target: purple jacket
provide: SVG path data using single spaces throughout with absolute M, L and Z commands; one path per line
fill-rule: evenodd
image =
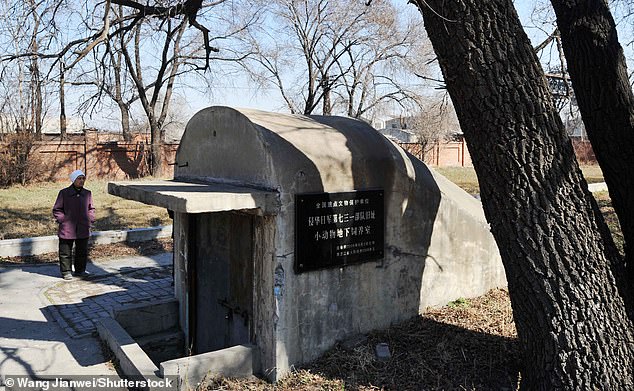
M 90 228 L 95 219 L 95 209 L 93 205 L 92 196 L 91 192 L 84 188 L 78 194 L 72 185 L 59 191 L 57 198 L 53 207 L 53 215 L 59 225 L 58 230 L 58 236 L 62 239 L 84 239 L 90 237 Z

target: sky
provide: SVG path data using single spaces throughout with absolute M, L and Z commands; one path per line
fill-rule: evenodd
M 273 87 L 262 90 L 256 90 L 249 86 L 249 81 L 244 78 L 238 78 L 233 81 L 232 85 L 223 86 L 222 83 L 215 85 L 215 92 L 213 96 L 206 96 L 197 92 L 188 95 L 188 101 L 190 108 L 194 113 L 202 108 L 214 105 L 224 105 L 229 106 L 255 108 L 270 111 L 279 111 L 283 112 L 287 111 L 286 107 L 277 90 Z M 532 27 L 528 27 L 531 23 L 530 19 L 536 0 L 516 0 L 515 5 L 527 33 L 534 46 L 541 42 L 547 36 L 542 30 Z
M 190 117 L 196 112 L 206 107 L 217 105 L 260 109 L 269 111 L 288 112 L 287 108 L 280 96 L 279 91 L 273 86 L 266 88 L 256 89 L 245 76 L 232 76 L 230 80 L 226 78 L 214 81 L 213 94 L 205 94 L 192 89 L 179 91 L 181 95 L 179 109 L 184 112 L 183 117 Z M 549 1 L 539 0 L 514 0 L 522 24 L 534 47 L 542 42 L 552 31 L 553 27 L 549 24 L 538 25 L 536 21 L 531 19 L 536 5 L 545 5 L 549 7 Z M 111 127 L 119 127 L 116 119 L 109 120 L 102 118 L 88 122 L 97 122 L 92 125 L 98 128 Z M 556 51 L 546 49 L 539 55 L 543 63 L 550 58 L 557 59 Z M 551 10 L 549 15 L 545 15 L 551 19 L 555 19 Z M 105 124 L 110 121 L 110 126 Z M 632 49 L 626 47 L 626 51 Z

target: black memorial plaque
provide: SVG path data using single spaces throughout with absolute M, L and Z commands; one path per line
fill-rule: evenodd
M 352 264 L 381 259 L 384 252 L 384 190 L 364 190 L 355 192 L 299 194 L 295 195 L 295 269 L 296 273 L 332 267 L 340 267 Z

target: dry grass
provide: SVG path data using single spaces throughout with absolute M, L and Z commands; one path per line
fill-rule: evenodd
M 474 167 L 434 167 L 434 170 L 456 184 L 470 194 L 479 194 L 479 185 L 476 173 Z
M 459 299 L 441 308 L 428 309 L 425 314 L 393 326 L 386 330 L 372 332 L 365 336 L 361 343 L 351 347 L 341 344 L 333 348 L 316 361 L 294 371 L 274 385 L 257 378 L 245 379 L 211 378 L 199 386 L 200 390 L 395 390 L 516 390 L 519 377 L 519 354 L 508 293 L 503 290 L 493 290 L 486 295 L 475 299 Z M 49 211 L 61 184 L 45 184 L 32 187 L 16 187 L 0 191 L 0 201 L 4 207 L 0 214 L 0 237 L 18 237 L 54 234 L 54 225 Z M 97 229 L 110 229 L 140 227 L 171 223 L 165 210 L 106 195 L 106 181 L 92 181 L 86 186 L 93 191 L 98 212 Z M 132 246 L 124 244 L 97 246 L 91 250 L 91 258 L 97 258 L 171 251 L 171 240 L 162 240 Z M 473 168 L 439 168 L 438 171 L 470 193 L 478 193 L 477 179 Z M 596 197 L 609 225 L 619 228 L 607 193 L 597 193 Z M 392 356 L 388 361 L 379 361 L 373 353 L 377 343 L 388 343 Z M 12 262 L 58 262 L 56 253 L 36 257 L 5 260 Z M 596 166 L 584 166 L 583 170 L 589 183 L 603 180 L 600 171 Z
M 580 167 L 585 178 L 588 183 L 597 183 L 604 182 L 603 174 L 601 168 L 597 165 L 585 165 Z
M 0 204 L 2 208 L 0 212 L 0 240 L 5 239 L 52 235 L 56 234 L 57 227 L 52 216 L 52 208 L 59 190 L 69 184 L 66 183 L 43 183 L 38 185 L 22 186 L 15 186 L 5 189 L 0 189 Z M 107 194 L 107 180 L 90 180 L 90 177 L 85 186 L 92 191 L 95 205 L 97 218 L 94 229 L 98 231 L 104 230 L 137 228 L 172 224 L 165 209 L 127 200 Z
M 386 330 L 373 332 L 365 336 L 365 341 L 353 347 L 344 348 L 342 344 L 333 348 L 316 361 L 293 372 L 273 386 L 259 379 L 242 379 L 210 378 L 197 389 L 202 390 L 345 390 L 483 390 L 516 389 L 519 377 L 516 335 L 508 293 L 503 290 L 492 290 L 485 296 L 468 300 L 462 299 L 441 308 L 431 309 L 425 314 L 411 319 Z M 380 361 L 375 357 L 374 348 L 379 343 L 388 343 L 392 357 L 386 361 Z
M 617 216 L 611 203 L 611 200 L 608 192 L 598 192 L 593 194 L 598 204 L 606 222 L 611 232 L 616 245 L 620 252 L 624 255 L 624 237 L 621 230 L 619 221 Z
M 260 379 L 241 379 L 211 378 L 197 388 L 201 390 L 345 390 L 517 390 L 520 377 L 518 347 L 508 292 L 504 290 L 492 290 L 484 296 L 473 299 L 458 299 L 441 308 L 431 308 L 423 315 L 381 331 L 372 332 L 366 336 L 365 342 L 352 348 L 344 348 L 344 343 L 336 346 L 314 362 L 294 371 L 275 385 L 271 385 Z M 477 180 L 473 168 L 441 168 L 437 170 L 470 193 L 478 193 Z M 607 193 L 597 193 L 596 197 L 609 224 L 613 229 L 615 217 Z M 387 343 L 392 353 L 391 359 L 385 362 L 377 360 L 373 352 L 377 343 Z M 588 183 L 602 181 L 602 175 L 597 166 L 587 166 L 582 168 Z
M 123 242 L 99 245 L 94 245 L 89 248 L 89 259 L 93 260 L 98 259 L 102 260 L 113 259 L 119 257 L 140 255 L 149 256 L 173 251 L 173 242 L 171 238 L 164 238 L 140 242 L 129 243 Z M 15 257 L 0 257 L 0 264 L 19 264 L 26 263 L 30 264 L 53 263 L 57 263 L 59 259 L 57 251 L 38 255 L 23 256 Z
M 508 294 L 505 290 L 492 290 L 482 297 L 471 299 L 458 299 L 441 308 L 431 308 L 424 314 L 384 330 L 372 332 L 360 338 L 356 344 L 341 343 L 314 362 L 296 370 L 274 385 L 255 377 L 248 379 L 210 378 L 197 388 L 201 390 L 253 390 L 262 391 L 345 390 L 483 390 L 516 389 L 519 376 L 519 363 L 515 330 Z M 91 247 L 90 258 L 102 260 L 119 256 L 140 254 L 149 255 L 172 250 L 171 238 L 133 244 L 121 243 Z M 5 262 L 57 262 L 57 253 L 38 256 L 6 259 Z M 374 347 L 379 343 L 388 343 L 392 359 L 380 361 L 375 358 Z
M 52 217 L 51 209 L 59 190 L 68 183 L 44 183 L 30 186 L 15 186 L 0 190 L 0 240 L 5 239 L 52 235 L 56 234 L 56 225 Z M 92 191 L 97 213 L 97 219 L 94 229 L 98 231 L 103 230 L 136 228 L 172 224 L 166 211 L 162 208 L 147 205 L 107 194 L 107 180 L 93 180 L 89 178 L 86 187 Z M 474 168 L 468 167 L 438 167 L 437 171 L 448 178 L 471 194 L 476 194 L 480 191 Z M 602 174 L 599 166 L 583 166 L 582 169 L 589 183 L 603 180 Z
M 438 172 L 471 194 L 479 194 L 479 186 L 477 176 L 473 167 L 434 167 L 434 170 Z M 585 178 L 588 183 L 596 183 L 604 181 L 602 171 L 598 165 L 582 165 L 581 169 Z

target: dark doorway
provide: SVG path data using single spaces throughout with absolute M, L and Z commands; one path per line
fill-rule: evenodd
M 191 278 L 192 284 L 190 294 L 194 296 L 191 308 L 195 311 L 190 321 L 194 328 L 189 332 L 193 340 L 193 353 L 198 354 L 217 350 L 241 344 L 251 343 L 253 311 L 253 279 L 254 261 L 253 256 L 254 216 L 237 212 L 217 212 L 192 215 L 194 231 L 192 237 L 194 241 L 194 262 Z

